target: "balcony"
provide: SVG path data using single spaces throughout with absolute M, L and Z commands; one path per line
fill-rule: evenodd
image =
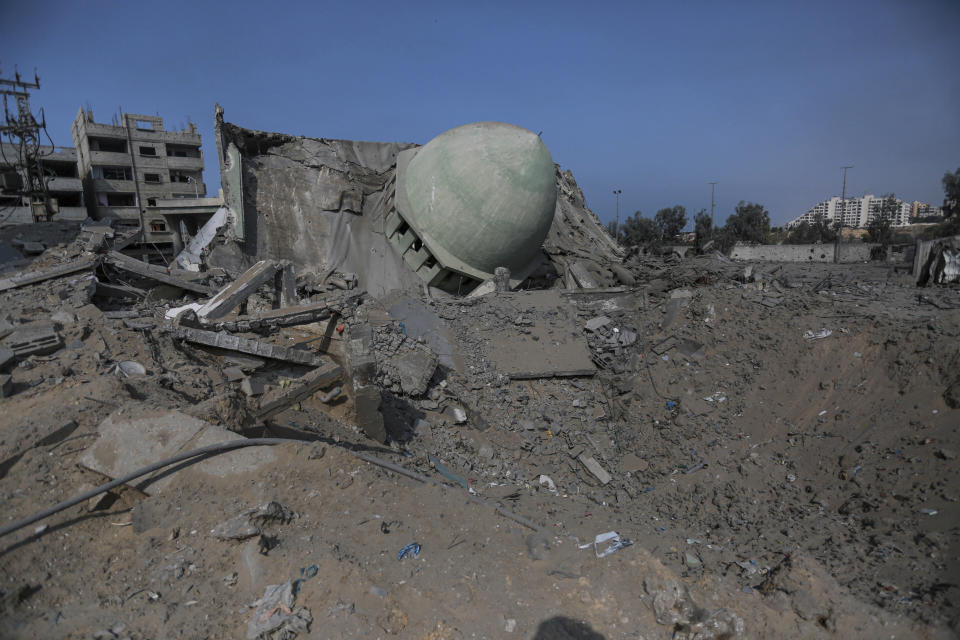
M 185 157 L 167 156 L 167 168 L 172 169 L 197 170 L 202 170 L 204 165 L 202 157 L 196 158 Z
M 135 187 L 133 180 L 120 180 L 94 179 L 93 182 L 94 192 L 130 192 L 134 191 Z
M 129 154 L 125 152 L 89 151 L 89 160 L 92 165 L 127 166 L 131 166 L 131 162 Z
M 82 181 L 78 178 L 52 177 L 47 180 L 47 187 L 49 191 L 66 192 L 78 192 L 82 191 Z

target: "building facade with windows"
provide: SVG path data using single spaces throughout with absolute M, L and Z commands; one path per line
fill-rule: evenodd
M 44 220 L 84 219 L 88 216 L 83 200 L 82 182 L 79 178 L 76 149 L 68 147 L 41 146 L 26 159 L 23 150 L 16 145 L 6 142 L 0 142 L 0 223 L 24 224 Z M 28 171 L 33 175 L 35 184 L 42 176 L 44 196 L 27 193 L 31 181 L 28 175 Z
M 87 209 L 94 218 L 118 218 L 130 225 L 139 224 L 140 210 L 143 210 L 146 228 L 159 241 L 164 241 L 163 236 L 174 231 L 166 228 L 163 215 L 154 215 L 150 212 L 161 200 L 205 198 L 206 188 L 202 176 L 204 166 L 200 135 L 192 122 L 182 131 L 166 131 L 161 117 L 136 114 L 122 114 L 121 121 L 114 124 L 95 123 L 92 111 L 80 108 L 72 127 L 72 134 L 76 149 L 78 170 L 83 183 Z
M 943 217 L 943 211 L 941 207 L 918 201 L 914 201 L 911 206 L 910 218 L 920 218 Z
M 865 228 L 879 215 L 884 198 L 871 195 L 866 195 L 862 197 L 842 199 L 838 197 L 834 197 L 819 203 L 803 214 L 788 223 L 786 227 L 791 228 L 805 222 L 812 225 L 819 217 L 831 225 L 838 221 L 845 227 L 856 228 Z M 906 226 L 910 224 L 911 205 L 896 198 L 897 206 L 893 221 L 893 226 Z

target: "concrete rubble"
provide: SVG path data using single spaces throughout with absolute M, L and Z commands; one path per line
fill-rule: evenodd
M 301 138 L 242 129 L 217 118 L 224 205 L 169 264 L 145 262 L 129 232 L 98 221 L 61 229 L 30 261 L 0 274 L 0 480 L 8 523 L 154 462 L 203 446 L 260 438 L 286 438 L 287 444 L 243 448 L 188 461 L 112 488 L 8 539 L 0 597 L 13 636 L 89 637 L 92 629 L 135 628 L 127 637 L 166 635 L 277 637 L 396 635 L 403 637 L 662 637 L 949 637 L 957 630 L 955 571 L 958 437 L 960 304 L 950 239 L 919 248 L 920 264 L 734 263 L 721 254 L 627 253 L 607 235 L 570 173 L 554 167 L 556 196 L 551 225 L 526 273 L 495 266 L 485 279 L 428 279 L 422 246 L 395 222 L 399 156 L 417 145 Z M 622 540 L 600 555 L 593 540 Z

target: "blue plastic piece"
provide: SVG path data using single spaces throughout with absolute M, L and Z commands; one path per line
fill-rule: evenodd
M 398 554 L 397 559 L 399 561 L 403 560 L 406 557 L 417 557 L 419 554 L 422 546 L 418 543 L 414 542 L 409 544 L 402 548 Z

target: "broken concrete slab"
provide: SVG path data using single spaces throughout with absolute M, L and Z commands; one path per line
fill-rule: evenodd
M 262 395 L 266 390 L 266 379 L 262 376 L 252 376 L 244 379 L 241 383 L 241 389 L 247 397 L 252 397 Z
M 680 340 L 674 336 L 670 336 L 651 348 L 651 349 L 655 354 L 660 355 L 666 353 L 680 344 Z
M 667 330 L 675 323 L 679 316 L 681 311 L 687 307 L 692 299 L 693 295 L 691 291 L 687 289 L 674 289 L 671 293 L 666 305 L 666 314 L 661 326 L 663 330 Z
M 491 280 L 486 280 L 476 287 L 470 293 L 465 296 L 465 299 L 472 299 L 477 298 L 497 292 L 497 285 L 492 278 Z
M 568 269 L 579 286 L 585 289 L 594 289 L 599 287 L 599 283 L 593 274 L 589 270 L 583 262 L 576 261 L 568 266 Z
M 589 319 L 585 324 L 585 328 L 587 331 L 596 332 L 600 328 L 610 323 L 611 319 L 606 316 L 599 316 Z
M 87 258 L 77 260 L 52 268 L 34 272 L 30 272 L 6 278 L 0 280 L 0 291 L 4 291 L 61 277 L 82 271 L 88 271 L 94 269 L 100 262 L 100 258 Z
M 237 382 L 241 381 L 245 378 L 245 374 L 241 368 L 237 366 L 232 366 L 230 367 L 225 367 L 222 371 L 227 380 L 231 382 Z
M 426 391 L 429 383 L 437 367 L 437 358 L 431 353 L 426 353 L 422 351 L 413 351 L 398 358 L 392 362 L 399 372 L 401 388 L 405 394 L 415 397 L 423 395 Z
M 564 299 L 557 290 L 503 293 L 491 300 L 490 305 L 526 315 L 549 319 L 545 322 L 538 322 L 533 326 L 504 325 L 488 329 L 478 329 L 476 333 L 486 344 L 486 355 L 498 371 L 514 379 L 586 376 L 594 375 L 596 371 L 588 346 L 576 316 L 576 308 Z
M 291 362 L 312 367 L 320 367 L 326 361 L 318 354 L 302 349 L 284 347 L 261 341 L 247 339 L 222 333 L 179 326 L 168 330 L 190 343 L 225 349 L 262 357 Z
M 170 275 L 167 270 L 160 267 L 156 267 L 112 250 L 107 256 L 106 262 L 113 267 L 159 283 L 166 284 L 185 290 L 205 295 L 209 295 L 212 291 L 208 286 Z
M 199 319 L 205 324 L 210 324 L 218 330 L 235 331 L 249 331 L 307 324 L 332 317 L 337 311 L 326 301 L 307 305 L 283 307 L 254 315 L 239 316 L 235 319 L 209 323 L 208 319 Z
M 79 461 L 82 466 L 112 478 L 117 478 L 169 456 L 200 447 L 239 439 L 236 433 L 176 411 L 129 419 L 119 415 L 110 416 L 97 427 L 99 438 L 86 452 Z M 276 454 L 267 447 L 251 447 L 228 452 L 207 458 L 190 465 L 191 472 L 210 479 L 223 479 L 238 474 L 266 471 L 276 459 Z M 135 481 L 138 489 L 150 495 L 161 494 L 173 485 L 178 475 L 163 469 Z
M 308 398 L 318 391 L 329 386 L 342 378 L 342 368 L 334 363 L 330 363 L 311 371 L 300 378 L 294 380 L 287 386 L 271 392 L 264 396 L 261 402 L 257 417 L 262 420 L 268 419 L 290 406 Z
M 592 457 L 585 454 L 578 455 L 577 460 L 599 481 L 601 485 L 606 485 L 612 478 L 610 474 Z
M 224 317 L 265 284 L 272 281 L 283 264 L 274 260 L 260 260 L 229 285 L 218 292 L 197 310 L 197 317 L 208 320 L 214 320 Z
M 190 240 L 185 248 L 175 257 L 174 262 L 182 268 L 189 271 L 199 271 L 202 264 L 204 251 L 216 237 L 219 230 L 229 222 L 229 210 L 225 207 L 220 207 L 197 232 Z
M 7 348 L 12 350 L 17 360 L 21 360 L 32 355 L 43 355 L 55 352 L 63 346 L 63 340 L 52 324 L 46 323 L 30 323 L 19 327 L 3 340 L 3 345 Z
M 131 299 L 143 299 L 147 297 L 149 291 L 128 285 L 102 282 L 98 280 L 96 284 L 96 295 L 106 298 Z

